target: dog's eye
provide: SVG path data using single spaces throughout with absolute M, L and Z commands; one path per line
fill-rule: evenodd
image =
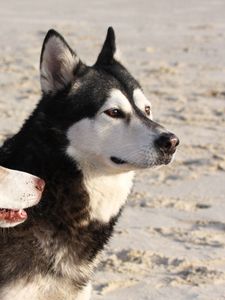
M 151 110 L 150 106 L 145 106 L 145 112 L 147 116 L 150 116 Z
M 103 112 L 112 118 L 125 118 L 125 114 L 120 110 L 116 108 L 113 108 L 109 109 Z

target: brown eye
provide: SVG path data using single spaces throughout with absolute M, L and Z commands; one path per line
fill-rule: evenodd
M 125 118 L 125 114 L 120 110 L 116 108 L 111 108 L 113 109 L 109 109 L 103 112 L 112 118 Z
M 148 115 L 146 116 L 150 116 L 151 110 L 150 106 L 145 106 L 145 113 Z

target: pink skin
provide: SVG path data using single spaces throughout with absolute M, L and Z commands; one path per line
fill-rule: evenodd
M 28 217 L 26 211 L 22 209 L 17 210 L 9 209 L 0 209 L 0 221 L 4 221 L 9 224 L 18 223 L 24 222 L 27 218 Z M 44 190 L 45 184 L 44 180 L 43 180 L 39 178 L 35 179 L 34 184 L 37 191 L 37 201 L 35 204 L 39 203 L 40 199 L 41 199 L 42 193 Z
M 23 210 L 13 211 L 15 210 L 1 210 L 0 213 L 0 220 L 3 220 L 7 222 L 8 223 L 16 223 L 25 221 L 27 218 L 27 213 Z

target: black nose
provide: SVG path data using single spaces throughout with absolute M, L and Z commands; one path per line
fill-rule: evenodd
M 172 133 L 162 133 L 155 141 L 155 145 L 160 148 L 163 152 L 170 154 L 173 154 L 175 152 L 176 148 L 179 144 L 179 140 L 177 136 Z

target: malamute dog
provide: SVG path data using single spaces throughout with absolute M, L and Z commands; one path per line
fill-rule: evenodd
M 12 138 L 6 141 L 0 152 L 0 165 L 31 173 L 44 179 L 47 184 L 40 204 L 28 210 L 29 220 L 11 231 L 3 232 L 0 238 L 0 300 L 85 300 L 90 299 L 91 283 L 91 276 L 100 252 L 112 234 L 114 226 L 131 189 L 135 170 L 168 164 L 171 160 L 179 142 L 177 137 L 152 120 L 151 104 L 144 94 L 139 83 L 118 60 L 113 28 L 109 28 L 105 42 L 95 64 L 91 67 L 84 64 L 59 33 L 53 30 L 48 32 L 43 45 L 40 63 L 42 98 L 37 107 L 18 133 Z

